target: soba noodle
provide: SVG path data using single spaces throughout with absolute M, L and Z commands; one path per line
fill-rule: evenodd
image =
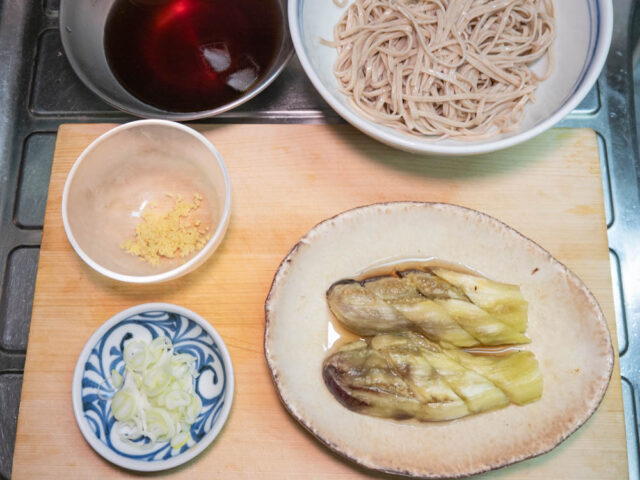
M 555 34 L 552 0 L 354 0 L 335 27 L 333 41 L 322 42 L 338 49 L 338 58 L 333 68 L 341 90 L 347 96 L 353 108 L 370 120 L 416 134 L 474 140 L 513 130 L 522 118 L 526 104 L 534 101 L 534 92 L 538 83 L 549 76 L 552 66 L 550 46 Z M 529 66 L 544 55 L 548 55 L 546 73 L 539 77 Z M 348 0 L 334 0 L 335 5 L 344 6 Z

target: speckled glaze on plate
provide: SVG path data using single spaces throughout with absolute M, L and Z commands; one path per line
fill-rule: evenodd
M 265 351 L 274 382 L 283 403 L 292 415 L 329 448 L 366 467 L 392 473 L 431 478 L 455 478 L 491 470 L 548 452 L 579 428 L 596 411 L 608 386 L 613 366 L 614 354 L 606 320 L 596 300 L 579 278 L 542 248 L 503 223 L 483 213 L 450 204 L 399 202 L 371 205 L 351 210 L 318 224 L 295 245 L 277 270 L 266 304 Z M 401 422 L 368 416 L 348 410 L 335 399 L 322 382 L 321 367 L 329 344 L 328 327 L 331 317 L 325 298 L 326 289 L 337 280 L 353 276 L 370 266 L 403 258 L 434 258 L 467 266 L 497 281 L 519 284 L 529 305 L 528 335 L 532 341 L 526 348 L 533 351 L 539 361 L 544 380 L 543 399 L 525 406 L 511 405 L 503 409 L 440 423 Z
M 154 471 L 172 468 L 186 462 L 200 453 L 218 435 L 228 416 L 233 398 L 234 384 L 233 370 L 230 357 L 223 341 L 213 327 L 200 316 L 184 308 L 168 304 L 146 304 L 130 308 L 114 316 L 99 328 L 86 344 L 78 360 L 74 374 L 72 391 L 74 412 L 80 429 L 88 443 L 101 455 L 108 460 L 127 469 L 143 471 Z M 190 430 L 191 438 L 187 444 L 178 449 L 172 449 L 168 442 L 159 442 L 152 444 L 144 438 L 134 442 L 123 441 L 114 427 L 116 421 L 111 410 L 111 400 L 117 389 L 111 384 L 111 371 L 115 370 L 124 375 L 123 348 L 130 338 L 142 339 L 148 342 L 160 335 L 166 335 L 173 344 L 175 353 L 188 353 L 196 358 L 196 370 L 200 373 L 195 382 L 195 391 L 201 399 L 203 408 Z

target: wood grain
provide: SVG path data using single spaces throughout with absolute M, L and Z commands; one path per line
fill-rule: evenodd
M 198 126 L 220 151 L 227 164 L 233 187 L 232 219 L 225 240 L 211 259 L 197 271 L 170 283 L 150 286 L 123 285 L 103 277 L 86 266 L 70 247 L 63 230 L 60 209 L 63 184 L 70 167 L 84 148 L 112 125 L 64 125 L 59 130 L 49 192 L 23 386 L 13 470 L 14 478 L 123 478 L 136 476 L 104 461 L 85 442 L 76 425 L 71 406 L 71 381 L 75 362 L 86 340 L 104 321 L 127 307 L 153 301 L 175 303 L 198 312 L 215 326 L 229 347 L 236 374 L 236 394 L 228 423 L 212 446 L 189 464 L 161 475 L 182 478 L 252 479 L 259 478 L 286 479 L 318 478 L 343 479 L 384 476 L 360 469 L 329 452 L 285 413 L 272 386 L 263 351 L 264 302 L 277 266 L 286 253 L 307 230 L 325 218 L 356 206 L 380 201 L 409 200 L 450 202 L 485 211 L 532 238 L 578 274 L 594 293 L 606 314 L 615 343 L 615 327 L 597 140 L 592 130 L 554 129 L 518 147 L 494 154 L 464 158 L 419 157 L 387 148 L 347 126 L 277 125 Z M 584 479 L 627 478 L 627 462 L 618 359 L 604 402 L 588 423 L 551 453 L 489 474 L 496 478 L 531 479 L 567 478 Z

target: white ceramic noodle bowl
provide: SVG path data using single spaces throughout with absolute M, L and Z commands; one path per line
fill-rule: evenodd
M 391 146 L 415 153 L 427 153 L 453 155 L 475 154 L 489 152 L 512 146 L 536 136 L 554 125 L 574 109 L 584 98 L 595 83 L 607 57 L 612 36 L 613 16 L 611 0 L 554 0 L 557 34 L 553 47 L 554 67 L 550 78 L 540 84 L 535 94 L 536 102 L 527 106 L 524 117 L 515 131 L 476 141 L 450 140 L 435 141 L 426 137 L 411 135 L 366 119 L 351 107 L 346 96 L 339 91 L 337 81 L 333 73 L 333 65 L 337 56 L 336 49 L 320 44 L 320 38 L 333 39 L 333 28 L 345 10 L 335 6 L 332 0 L 289 0 L 289 25 L 295 49 L 305 71 L 320 94 L 343 118 L 368 135 Z
M 67 178 L 63 193 L 62 214 L 65 231 L 71 244 L 80 257 L 91 267 L 102 274 L 120 281 L 136 283 L 150 283 L 171 280 L 192 271 L 206 261 L 222 241 L 229 222 L 231 199 L 231 187 L 228 173 L 219 153 L 203 135 L 184 125 L 164 120 L 141 120 L 119 126 L 102 135 L 87 147 L 74 164 Z M 161 260 L 160 265 L 154 266 L 123 250 L 122 245 L 127 238 L 132 238 L 142 212 L 156 204 L 159 212 L 173 207 L 173 201 L 168 195 L 181 195 L 186 202 L 191 202 L 195 193 L 204 197 L 199 207 L 189 215 L 191 220 L 200 220 L 210 237 L 202 249 L 183 258 Z

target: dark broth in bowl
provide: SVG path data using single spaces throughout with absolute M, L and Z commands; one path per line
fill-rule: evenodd
M 110 69 L 123 87 L 142 102 L 167 111 L 189 112 L 213 109 L 231 102 L 240 97 L 266 73 L 280 46 L 282 33 L 282 13 L 278 0 L 116 0 L 107 18 L 104 35 L 105 52 Z

